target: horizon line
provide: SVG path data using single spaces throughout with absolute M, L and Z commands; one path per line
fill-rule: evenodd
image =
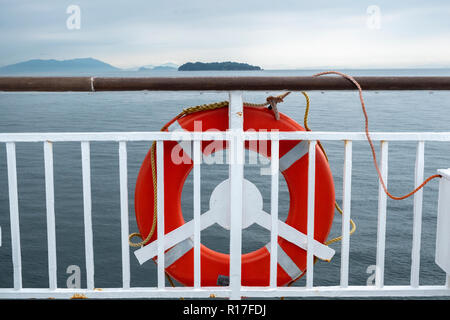
M 355 70 L 394 70 L 417 69 L 450 69 L 450 65 L 412 65 L 395 67 L 393 66 L 347 66 L 343 65 L 339 66 L 320 66 L 276 67 L 270 67 L 266 68 L 258 65 L 254 65 L 259 67 L 262 69 L 254 71 L 280 71 L 289 70 L 293 71 L 302 70 L 313 70 L 332 69 Z M 134 71 L 132 69 L 144 67 L 150 65 L 156 67 L 166 64 L 173 64 L 178 65 L 178 63 L 172 62 L 166 62 L 159 64 L 148 63 L 138 66 L 119 67 L 110 63 L 104 61 L 100 59 L 91 57 L 79 57 L 77 58 L 65 58 L 61 59 L 53 58 L 44 59 L 40 58 L 33 58 L 9 64 L 0 65 L 0 68 L 6 67 L 34 60 L 51 61 L 49 60 L 60 61 L 68 61 L 82 59 L 93 59 L 110 65 L 115 68 L 120 69 L 117 71 Z M 253 66 L 253 64 L 246 62 L 240 62 L 228 60 L 229 61 L 212 61 L 208 62 L 196 61 L 187 61 L 180 65 L 180 66 L 186 63 L 200 62 L 205 63 L 219 63 L 228 62 L 245 63 Z

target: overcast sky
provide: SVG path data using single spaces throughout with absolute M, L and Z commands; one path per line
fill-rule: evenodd
M 18 0 L 0 0 L 0 66 L 35 58 L 46 59 L 66 59 L 84 57 L 94 57 L 118 67 L 129 67 L 170 62 L 181 64 L 188 61 L 238 61 L 258 65 L 266 69 L 330 67 L 344 68 L 417 67 L 450 67 L 450 0 L 405 1 L 381 0 L 376 1 L 352 0 L 309 1 L 293 0 L 230 0 L 224 1 L 202 0 L 167 0 L 163 1 L 143 0 L 112 1 L 94 0 L 69 1 L 55 0 L 24 1 Z M 76 21 L 66 11 L 71 4 L 80 7 L 80 29 L 67 28 L 67 20 L 74 26 Z

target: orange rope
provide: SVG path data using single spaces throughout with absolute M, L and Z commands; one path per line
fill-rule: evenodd
M 339 75 L 349 80 L 355 85 L 359 92 L 359 96 L 363 113 L 365 118 L 365 130 L 366 136 L 370 146 L 372 152 L 374 165 L 376 169 L 379 179 L 384 190 L 387 195 L 392 199 L 397 200 L 401 200 L 409 197 L 418 191 L 422 188 L 431 180 L 435 178 L 441 178 L 442 176 L 438 174 L 433 175 L 429 177 L 420 185 L 412 191 L 406 195 L 397 197 L 388 192 L 387 188 L 382 177 L 377 161 L 375 149 L 371 138 L 369 133 L 368 126 L 368 116 L 366 111 L 365 104 L 362 93 L 362 89 L 360 85 L 353 77 L 340 72 L 334 71 L 328 71 L 324 72 L 318 73 L 312 76 L 316 77 L 329 74 L 334 74 Z

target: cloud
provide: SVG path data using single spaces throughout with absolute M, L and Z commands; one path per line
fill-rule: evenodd
M 2 0 L 0 14 L 0 40 L 2 47 L 0 54 L 0 66 L 33 58 L 51 58 L 62 59 L 91 56 L 121 67 L 127 67 L 171 61 L 182 63 L 190 60 L 207 61 L 236 60 L 260 65 L 266 68 L 300 68 L 325 66 L 348 67 L 401 67 L 431 65 L 450 65 L 449 21 L 450 7 L 445 0 L 396 2 L 383 0 L 376 3 L 381 10 L 381 28 L 373 31 L 367 27 L 367 7 L 375 3 L 367 1 L 310 1 L 284 0 L 280 1 L 256 0 L 222 2 L 202 0 L 183 1 L 179 0 L 157 1 L 69 1 L 22 1 Z M 66 7 L 75 3 L 81 7 L 81 29 L 69 31 L 66 26 Z

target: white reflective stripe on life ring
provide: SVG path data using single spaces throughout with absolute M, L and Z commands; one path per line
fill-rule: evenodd
M 182 128 L 178 121 L 173 122 L 168 128 L 168 131 L 172 132 L 179 131 L 186 131 L 186 130 Z
M 192 141 L 184 140 L 178 140 L 177 142 L 186 154 L 192 159 Z M 171 132 L 187 132 L 187 130 L 183 129 L 177 120 L 168 127 L 168 131 Z
M 289 256 L 281 247 L 278 243 L 277 253 L 278 257 L 277 261 L 280 266 L 290 277 L 293 281 L 295 279 L 303 273 Z M 266 249 L 270 252 L 271 243 L 270 242 L 265 245 Z
M 191 238 L 188 238 L 180 242 L 167 251 L 164 255 L 164 267 L 166 268 L 173 264 L 174 263 L 185 254 L 193 248 L 193 242 Z
M 279 168 L 281 172 L 285 171 L 286 170 L 298 160 L 300 159 L 308 153 L 309 145 L 307 140 L 302 140 L 304 141 L 301 141 L 285 154 L 279 159 Z

